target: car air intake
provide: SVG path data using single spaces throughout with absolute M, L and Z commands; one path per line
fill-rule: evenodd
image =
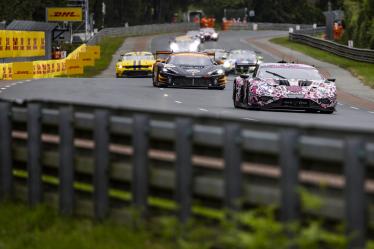
M 312 81 L 305 80 L 301 80 L 298 82 L 299 86 L 305 87 L 303 86 L 310 86 L 312 83 Z
M 289 80 L 281 79 L 280 80 L 276 80 L 276 81 L 279 85 L 290 86 L 290 85 L 288 81 Z

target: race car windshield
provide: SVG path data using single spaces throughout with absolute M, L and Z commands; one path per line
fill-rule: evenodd
M 244 60 L 255 61 L 257 58 L 255 54 L 251 53 L 247 53 L 243 52 L 244 53 L 230 53 L 229 57 L 227 58 L 229 59 L 240 60 Z
M 314 69 L 302 68 L 290 67 L 292 68 L 270 68 L 264 67 L 266 68 L 261 68 L 258 73 L 257 77 L 262 78 L 267 78 L 288 79 L 296 79 L 315 80 L 322 80 L 322 78 L 318 71 L 319 70 Z
M 189 31 L 189 33 L 188 31 L 186 35 L 189 36 L 198 36 L 199 34 L 199 32 L 197 31 Z
M 124 57 L 123 55 L 123 60 L 154 60 L 154 59 L 153 55 L 125 55 Z
M 170 64 L 178 65 L 191 66 L 208 66 L 213 64 L 213 63 L 210 57 L 206 56 L 171 56 L 168 62 Z

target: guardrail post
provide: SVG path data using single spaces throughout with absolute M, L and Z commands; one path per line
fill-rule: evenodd
M 11 107 L 10 103 L 5 102 L 1 102 L 0 105 L 0 165 L 0 173 L 1 177 L 0 188 L 0 199 L 3 200 L 10 198 L 12 196 L 13 186 L 12 161 L 12 130 L 11 111 Z
M 42 141 L 41 139 L 42 125 L 41 121 L 42 117 L 41 107 L 40 104 L 34 103 L 29 103 L 27 109 L 27 119 L 28 141 L 28 164 L 27 162 L 28 170 L 28 201 L 31 206 L 34 206 L 42 202 L 43 197 L 42 170 L 41 157 L 41 153 Z
M 298 190 L 299 158 L 297 148 L 298 150 L 298 139 L 299 135 L 296 130 L 285 130 L 280 133 L 279 142 L 280 153 L 279 158 L 279 162 L 281 170 L 281 176 L 280 180 L 281 190 L 281 205 L 280 209 L 282 221 L 287 222 L 293 221 L 299 219 L 300 206 L 300 202 Z
M 59 124 L 59 136 L 60 140 L 59 145 L 59 181 L 60 179 L 59 188 L 59 204 L 60 212 L 65 215 L 72 215 L 74 208 L 74 138 L 73 115 L 73 109 L 70 107 L 60 107 Z
M 144 215 L 147 213 L 148 199 L 149 169 L 149 161 L 148 157 L 149 143 L 149 120 L 148 116 L 139 114 L 140 115 L 134 115 L 133 124 L 133 147 L 134 151 L 133 156 L 132 184 L 132 202 L 134 207 L 139 209 L 142 215 Z
M 175 144 L 176 150 L 176 162 L 175 166 L 176 170 L 176 200 L 179 206 L 178 215 L 181 223 L 186 223 L 191 214 L 192 183 L 192 131 L 193 133 L 192 121 L 189 119 L 181 118 L 176 120 L 176 140 Z
M 363 141 L 357 138 L 351 138 L 346 140 L 345 145 L 345 149 L 344 172 L 346 181 L 345 192 L 346 203 L 347 231 L 349 236 L 353 236 L 349 243 L 348 249 L 361 249 L 365 248 L 365 239 L 366 229 L 367 211 L 365 191 L 365 168 L 364 159 L 365 147 Z
M 94 187 L 94 210 L 95 218 L 99 220 L 105 219 L 109 212 L 109 155 L 110 157 L 109 146 L 110 139 L 109 130 L 109 112 L 106 110 L 96 110 L 95 113 L 94 138 L 95 146 L 94 151 L 95 167 L 93 179 Z
M 242 160 L 241 141 L 241 133 L 240 126 L 236 124 L 227 124 L 224 128 L 224 135 L 223 139 L 224 147 L 224 158 L 225 166 L 224 170 L 225 198 L 225 207 L 230 211 L 238 211 L 241 205 L 240 202 L 241 202 L 240 198 L 242 193 L 241 189 L 242 185 L 241 160 Z

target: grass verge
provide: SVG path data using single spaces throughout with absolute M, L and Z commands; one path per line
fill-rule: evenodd
M 147 229 L 143 229 L 130 226 L 120 225 L 108 222 L 98 223 L 91 220 L 79 218 L 69 218 L 60 216 L 52 209 L 44 205 L 32 209 L 20 203 L 0 203 L 0 221 L 2 225 L 0 236 L 0 248 L 17 249 L 48 249 L 52 248 L 57 249 L 87 249 L 97 248 L 104 249 L 113 249 L 118 248 L 129 249 L 140 248 L 169 249 L 173 248 L 168 241 L 161 240 L 152 235 Z
M 85 67 L 83 75 L 77 76 L 78 77 L 88 78 L 93 77 L 98 75 L 108 67 L 112 60 L 113 55 L 123 43 L 125 39 L 125 37 L 103 37 L 103 38 L 99 44 L 101 48 L 101 54 L 100 59 L 96 60 L 95 65 L 96 66 L 89 67 Z
M 338 56 L 328 52 L 299 43 L 291 41 L 286 37 L 280 37 L 269 40 L 272 42 L 279 45 L 298 51 L 316 59 L 330 63 L 336 65 L 349 71 L 367 85 L 374 89 L 374 64 L 355 61 Z

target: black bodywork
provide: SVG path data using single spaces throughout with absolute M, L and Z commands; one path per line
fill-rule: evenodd
M 192 88 L 202 88 L 223 89 L 225 88 L 226 80 L 222 67 L 212 60 L 208 55 L 200 53 L 176 53 L 169 56 L 189 56 L 191 59 L 191 56 L 204 56 L 208 57 L 211 62 L 211 65 L 198 65 L 170 64 L 170 58 L 164 62 L 159 62 L 154 66 L 153 77 L 153 85 L 157 87 L 169 87 Z

